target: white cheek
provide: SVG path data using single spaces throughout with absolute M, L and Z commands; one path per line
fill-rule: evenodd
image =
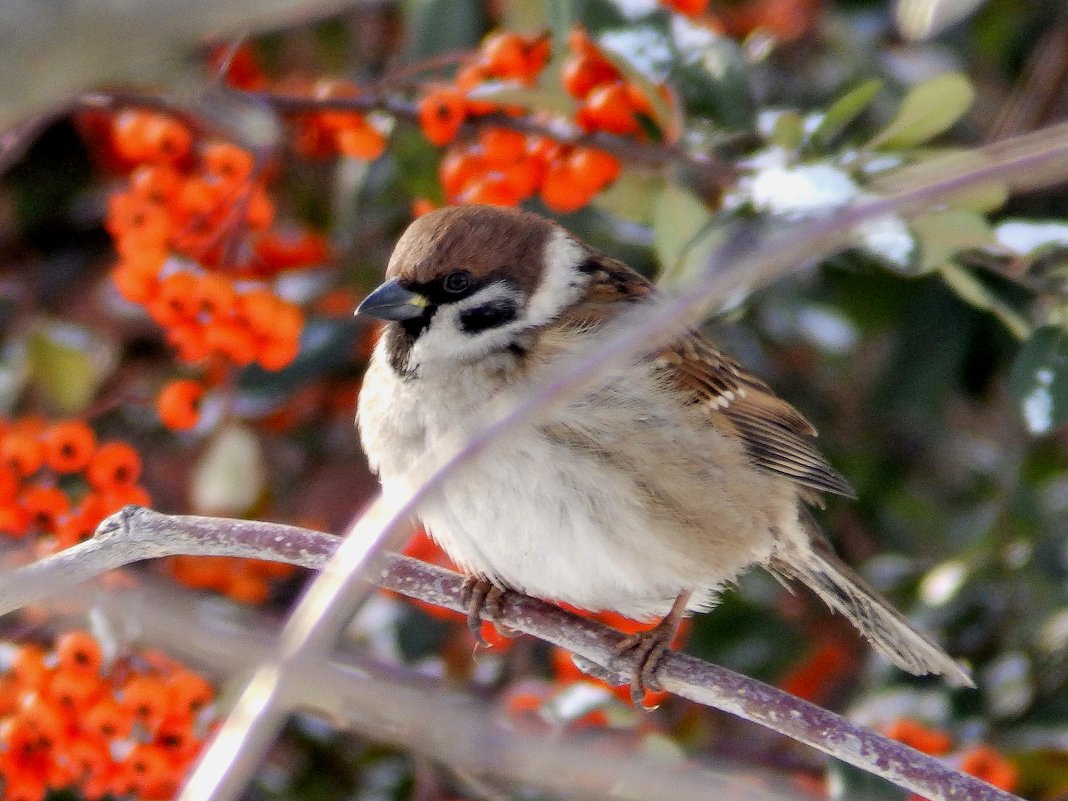
M 546 244 L 544 257 L 545 269 L 537 289 L 529 300 L 526 317 L 527 324 L 532 326 L 543 325 L 558 316 L 562 310 L 578 300 L 582 294 L 587 278 L 576 268 L 586 260 L 587 253 L 583 246 L 562 230 L 557 230 Z

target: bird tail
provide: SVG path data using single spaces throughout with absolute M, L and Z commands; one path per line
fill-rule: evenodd
M 769 568 L 776 575 L 801 581 L 823 599 L 830 607 L 846 616 L 875 648 L 893 664 L 913 674 L 941 674 L 951 685 L 975 687 L 970 674 L 926 635 L 916 629 L 858 574 L 835 555 L 826 539 L 806 510 L 801 510 L 800 517 L 809 539 L 809 548 L 803 548 L 787 543 L 773 556 Z

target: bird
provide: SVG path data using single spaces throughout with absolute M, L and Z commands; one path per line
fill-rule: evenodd
M 952 685 L 974 686 L 967 672 L 838 557 L 811 514 L 826 493 L 855 497 L 847 480 L 833 469 L 814 444 L 816 430 L 804 416 L 695 329 L 686 329 L 672 341 L 625 360 L 546 413 L 536 424 L 494 442 L 477 460 L 449 474 L 420 504 L 417 515 L 424 528 L 465 574 L 469 624 L 476 633 L 482 616 L 493 620 L 504 592 L 511 591 L 592 611 L 608 611 L 656 625 L 621 641 L 616 654 L 630 657 L 632 698 L 659 687 L 655 672 L 684 616 L 713 608 L 721 592 L 750 567 L 759 566 L 783 582 L 801 582 L 848 619 L 886 660 L 912 674 L 940 674 Z M 476 424 L 492 403 L 518 399 L 555 363 L 604 341 L 604 332 L 625 313 L 656 302 L 659 292 L 643 275 L 585 243 L 549 218 L 513 207 L 467 205 L 441 208 L 415 219 L 397 241 L 382 283 L 361 301 L 356 314 L 384 321 L 362 382 L 356 417 L 362 447 L 387 496 L 412 492 L 423 482 L 419 468 L 435 450 Z

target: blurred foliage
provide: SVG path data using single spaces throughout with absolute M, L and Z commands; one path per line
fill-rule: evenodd
M 1020 792 L 1034 798 L 1061 798 L 1068 789 L 1068 285 L 1068 202 L 1059 188 L 1005 200 L 993 185 L 910 221 L 865 230 L 853 249 L 749 297 L 708 323 L 709 334 L 814 420 L 827 456 L 858 490 L 857 502 L 833 501 L 821 518 L 842 553 L 917 622 L 973 667 L 980 688 L 964 691 L 888 669 L 847 626 L 801 589 L 789 595 L 763 574 L 747 576 L 711 614 L 696 617 L 687 647 L 692 653 L 774 683 L 796 676 L 823 647 L 842 656 L 810 689 L 818 702 L 850 711 L 874 727 L 906 715 L 948 729 L 961 745 L 983 740 L 998 746 L 1021 772 Z M 627 167 L 616 187 L 561 221 L 579 235 L 671 287 L 693 275 L 723 233 L 741 221 L 796 219 L 814 167 L 831 171 L 851 198 L 890 190 L 899 169 L 922 168 L 934 156 L 1068 118 L 1063 65 L 1057 82 L 1029 81 L 1035 66 L 1067 42 L 1060 4 L 993 0 L 931 42 L 906 42 L 895 32 L 891 4 L 872 0 L 817 4 L 735 0 L 710 5 L 722 29 L 742 11 L 793 14 L 800 32 L 766 23 L 739 36 L 706 33 L 699 53 L 680 53 L 680 34 L 696 24 L 654 3 L 601 0 L 410 0 L 376 5 L 311 28 L 280 32 L 252 44 L 274 77 L 335 71 L 360 82 L 458 50 L 470 50 L 495 26 L 548 31 L 559 45 L 579 21 L 597 38 L 639 29 L 669 52 L 667 74 L 623 48 L 609 54 L 629 79 L 671 85 L 689 149 L 731 164 L 741 179 L 725 191 L 710 191 L 683 167 Z M 0 405 L 4 414 L 90 414 L 97 429 L 123 435 L 144 450 L 145 482 L 164 511 L 224 508 L 338 530 L 374 489 L 350 426 L 354 389 L 366 357 L 368 332 L 345 313 L 313 312 L 296 362 L 278 373 L 251 367 L 236 374 L 225 414 L 240 417 L 241 453 L 219 457 L 219 431 L 206 424 L 186 435 L 161 430 L 146 400 L 174 366 L 158 330 L 117 300 L 108 283 L 102 223 L 113 174 L 96 165 L 68 122 L 52 125 L 0 180 Z M 399 123 L 385 155 L 374 163 L 286 164 L 280 177 L 288 213 L 328 232 L 338 254 L 324 282 L 355 297 L 375 284 L 415 197 L 441 201 L 436 150 L 411 126 Z M 263 798 L 439 798 L 482 795 L 479 786 L 300 718 L 279 743 L 255 793 Z M 506 698 L 520 676 L 553 677 L 548 649 L 526 641 L 472 663 L 462 624 L 437 620 L 390 600 L 383 634 L 366 638 L 382 654 Z M 668 700 L 654 723 L 693 751 L 740 756 L 731 743 L 734 720 Z M 757 740 L 740 758 L 818 776 L 821 763 L 778 740 Z M 205 499 L 208 469 L 257 478 L 239 498 Z M 845 797 L 904 798 L 849 769 L 836 776 Z M 364 42 L 364 28 L 403 32 L 385 56 Z M 776 169 L 800 194 L 764 196 L 761 183 Z M 1012 219 L 1048 224 L 1028 241 L 1007 238 Z M 295 582 L 276 589 L 274 601 L 281 606 L 297 589 Z M 653 130 L 663 136 L 670 111 Z

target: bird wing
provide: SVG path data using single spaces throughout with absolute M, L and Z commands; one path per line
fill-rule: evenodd
M 803 489 L 855 497 L 855 493 L 845 478 L 832 468 L 813 443 L 817 431 L 808 420 L 790 404 L 775 395 L 767 384 L 746 372 L 741 365 L 718 350 L 700 334 L 693 332 L 651 356 L 672 383 L 706 408 L 711 423 L 718 428 L 736 436 L 743 442 L 746 453 L 757 468 L 788 478 Z M 657 291 L 645 278 L 621 262 L 598 254 L 592 257 L 583 269 L 592 279 L 584 308 L 586 317 L 582 322 L 597 324 L 620 312 L 626 304 L 646 298 Z M 814 491 L 803 494 L 807 501 L 818 503 L 820 498 Z

